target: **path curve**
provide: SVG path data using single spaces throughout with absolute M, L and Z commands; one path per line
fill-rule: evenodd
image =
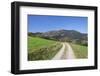
M 66 42 L 61 44 L 64 45 L 62 47 L 59 51 L 52 59 L 52 60 L 56 60 L 67 59 L 75 59 L 75 56 L 72 48 L 69 43 Z M 66 48 L 67 48 L 67 49 L 66 50 Z

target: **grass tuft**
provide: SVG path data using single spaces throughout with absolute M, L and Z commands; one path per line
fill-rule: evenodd
M 78 59 L 83 58 L 81 59 L 86 58 L 88 57 L 88 50 L 87 46 L 86 46 L 75 44 L 70 43 L 72 47 L 75 54 L 76 58 L 80 58 Z

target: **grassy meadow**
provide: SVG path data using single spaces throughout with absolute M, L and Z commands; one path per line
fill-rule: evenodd
M 28 36 L 28 59 L 29 61 L 38 60 L 45 60 L 52 59 L 62 46 L 63 45 L 59 42 L 51 40 L 43 39 L 44 38 L 34 37 Z
M 77 44 L 70 43 L 71 46 L 77 59 L 79 58 L 79 59 L 83 58 L 81 59 L 86 58 L 88 57 L 88 46 L 85 46 Z

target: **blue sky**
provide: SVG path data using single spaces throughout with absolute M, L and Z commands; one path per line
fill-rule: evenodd
M 39 32 L 45 32 L 55 30 L 65 29 L 66 30 L 74 30 L 78 31 L 82 33 L 87 33 L 88 22 L 88 18 L 87 17 L 83 17 L 71 16 L 57 16 L 43 15 L 28 15 L 28 32 L 34 32 L 32 33 Z

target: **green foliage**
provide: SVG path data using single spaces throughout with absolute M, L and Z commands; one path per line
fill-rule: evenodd
M 30 32 L 29 31 L 28 36 L 33 36 L 33 34 L 34 33 Z
M 88 46 L 88 41 L 87 40 L 83 40 L 75 39 L 76 40 L 72 40 L 72 43 L 85 46 Z
M 56 41 L 49 40 L 41 38 L 35 37 L 28 37 L 28 59 L 29 61 L 36 60 L 46 60 L 50 59 L 55 56 L 55 55 L 59 50 L 62 46 L 61 43 L 60 43 Z
M 86 46 L 75 44 L 70 43 L 74 51 L 76 58 L 87 58 L 88 56 L 88 50 L 87 46 Z

